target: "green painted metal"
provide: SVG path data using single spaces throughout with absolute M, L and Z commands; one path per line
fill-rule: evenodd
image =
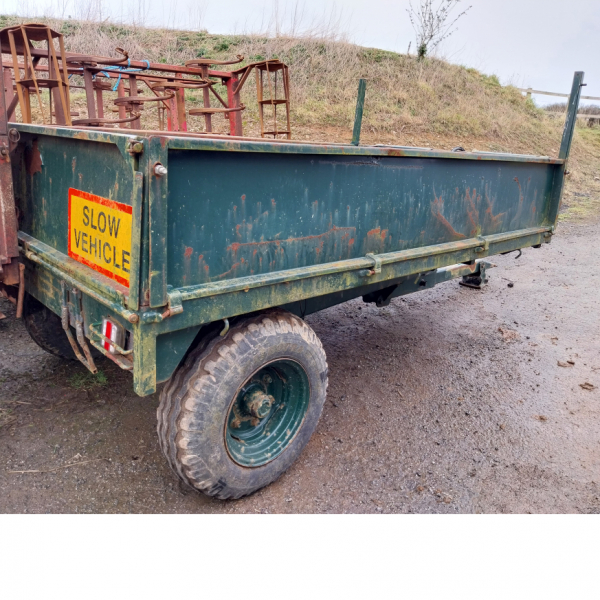
M 168 194 L 169 173 L 159 177 L 155 172 L 156 165 L 160 164 L 169 170 L 168 158 L 164 139 L 155 137 L 150 139 L 148 175 L 149 193 L 148 207 L 149 223 L 149 304 L 152 308 L 167 305 L 167 280 L 166 276 L 168 251 L 167 236 Z
M 517 162 L 551 164 L 562 164 L 564 160 L 546 156 L 528 155 L 494 152 L 454 152 L 429 148 L 418 148 L 407 146 L 354 146 L 350 144 L 337 144 L 293 142 L 277 140 L 261 141 L 235 139 L 211 138 L 207 136 L 197 137 L 176 137 L 166 134 L 159 137 L 165 140 L 170 150 L 202 150 L 235 153 L 303 154 L 316 155 L 336 155 L 349 156 L 427 158 L 448 158 L 458 161 L 465 160 Z
M 74 277 L 60 267 L 53 265 L 51 261 L 45 259 L 49 256 L 53 256 L 49 253 L 45 255 L 29 250 L 25 248 L 23 254 L 29 260 L 54 276 L 68 283 L 71 287 L 76 288 L 82 291 L 88 296 L 104 306 L 113 313 L 117 314 L 129 322 L 136 317 L 136 313 L 125 308 L 118 300 L 113 298 L 114 289 L 111 290 L 110 286 L 105 286 L 103 290 L 99 291 L 95 285 L 86 285 L 85 281 L 93 282 L 94 280 L 88 277 L 86 272 L 82 278 Z M 65 256 L 64 260 L 65 264 L 71 259 Z M 23 240 L 24 236 L 21 234 L 19 239 Z
M 583 85 L 584 76 L 584 72 L 575 72 L 570 95 L 567 106 L 567 112 L 559 154 L 559 158 L 565 161 L 562 169 L 557 170 L 555 174 L 555 180 L 553 183 L 553 196 L 550 202 L 550 207 L 548 220 L 556 226 L 559 212 L 562 201 L 562 197 L 564 186 L 564 180 L 568 173 L 568 161 L 574 133 L 581 94 L 581 89 Z
M 227 449 L 232 459 L 242 466 L 249 467 L 258 467 L 271 461 L 284 452 L 299 431 L 308 409 L 310 398 L 310 386 L 307 374 L 300 364 L 291 360 L 278 360 L 267 365 L 245 382 L 232 404 L 227 417 L 224 435 Z
M 16 124 L 22 137 L 12 159 L 15 196 L 22 216 L 19 239 L 26 262 L 27 290 L 59 315 L 61 283 L 82 293 L 85 334 L 90 337 L 89 326 L 110 317 L 123 326 L 131 335 L 134 389 L 140 396 L 154 393 L 157 383 L 169 378 L 205 324 L 280 305 L 302 316 L 358 296 L 384 305 L 391 297 L 424 289 L 448 279 L 481 272 L 484 257 L 551 241 L 560 199 L 568 150 L 562 159 L 491 153 L 457 153 L 414 148 L 292 143 L 166 135 L 138 135 Z M 130 205 L 134 216 L 130 289 L 67 257 L 67 214 L 69 186 Z M 132 142 L 142 142 L 143 153 L 130 152 Z M 578 103 L 576 84 L 569 111 Z M 166 168 L 166 174 L 155 174 L 157 162 Z M 572 131 L 563 137 L 570 143 Z M 102 338 L 92 333 L 97 344 Z
M 143 207 L 144 173 L 135 170 L 134 174 L 132 196 L 133 219 L 132 226 L 132 237 L 131 264 L 137 266 L 130 271 L 130 282 L 127 304 L 131 310 L 137 310 L 140 304 L 141 278 L 141 270 L 140 268 L 142 251 L 143 217 L 142 211 Z
M 168 380 L 179 364 L 201 328 L 201 324 L 168 332 L 158 336 L 156 339 L 156 353 L 160 360 L 158 360 L 156 368 L 156 381 L 161 382 Z
M 173 151 L 169 150 L 169 199 L 178 198 L 168 206 L 167 283 L 176 289 L 231 280 L 364 257 L 368 253 L 379 254 L 425 247 L 500 233 L 547 225 L 550 195 L 555 172 L 561 165 L 483 160 L 457 160 L 446 158 L 375 156 L 317 155 L 273 153 L 267 158 L 260 153 Z
M 575 72 L 567 107 L 567 112 L 563 134 L 559 154 L 559 158 L 567 160 L 569 156 L 576 123 L 581 91 L 583 84 L 584 72 Z
M 360 79 L 359 82 L 354 124 L 353 133 L 351 144 L 355 146 L 358 146 L 360 142 L 360 137 L 364 107 L 366 87 L 366 79 Z
M 330 294 L 309 297 L 303 300 L 284 305 L 281 307 L 303 318 L 308 315 L 362 296 L 365 302 L 378 302 L 380 296 L 389 299 L 400 296 L 430 289 L 440 283 L 464 276 L 482 275 L 486 269 L 491 268 L 492 264 L 486 261 L 476 260 L 469 264 L 460 264 L 418 273 L 412 275 L 368 285 L 347 288 Z

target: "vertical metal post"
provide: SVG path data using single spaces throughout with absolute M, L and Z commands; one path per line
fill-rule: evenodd
M 573 82 L 572 88 L 567 107 L 567 114 L 558 158 L 566 160 L 564 165 L 559 165 L 555 172 L 554 180 L 552 186 L 552 193 L 548 199 L 546 211 L 546 223 L 555 227 L 556 226 L 560 209 L 564 187 L 565 177 L 568 173 L 567 160 L 568 160 L 575 127 L 582 85 L 583 85 L 584 72 L 575 72 Z
M 187 131 L 186 113 L 185 106 L 185 88 L 180 88 L 174 92 L 175 94 L 178 117 L 179 131 Z
M 6 105 L 6 113 L 7 121 L 11 121 L 13 116 L 14 110 L 10 111 L 9 108 L 12 105 L 15 94 L 13 88 L 13 84 L 12 77 L 11 73 L 9 69 L 0 65 L 0 73 L 3 69 L 4 73 L 3 79 L 4 85 L 4 97 Z M 0 118 L 4 117 L 0 114 Z M 0 98 L 0 102 L 2 101 Z
M 567 108 L 567 114 L 559 154 L 559 159 L 568 159 L 576 123 L 581 91 L 583 84 L 584 72 L 575 72 L 571 91 Z
M 229 108 L 238 108 L 240 105 L 240 96 L 239 91 L 234 91 L 237 87 L 239 83 L 238 75 L 234 75 L 228 79 L 226 83 Z M 229 113 L 230 129 L 230 135 L 235 136 L 243 136 L 242 123 L 242 115 L 240 110 L 235 112 Z
M 204 108 L 210 108 L 210 93 L 208 87 L 205 87 L 202 89 L 203 93 L 203 102 Z M 204 116 L 205 120 L 205 132 L 212 132 L 212 118 L 210 113 L 206 113 Z M 202 64 L 201 69 L 202 78 L 207 81 L 209 80 L 209 71 L 208 66 Z
M 120 104 L 118 106 L 118 118 L 124 120 L 127 116 L 125 106 L 126 105 Z M 125 93 L 124 84 L 122 78 L 118 84 L 117 93 L 119 98 L 125 97 Z
M 100 80 L 97 80 L 99 85 L 96 89 L 96 103 L 98 115 L 99 118 L 102 119 L 104 118 L 103 94 L 103 90 L 100 86 Z M 58 118 L 58 111 L 57 113 L 57 120 Z M 57 107 L 58 109 L 58 104 Z
M 356 107 L 353 134 L 351 144 L 357 146 L 359 145 L 362 122 L 364 106 L 366 86 L 366 79 L 360 79 L 359 81 L 357 102 Z
M 13 184 L 12 169 L 9 150 L 10 146 L 9 139 L 9 131 L 4 89 L 4 68 L 0 62 L 0 280 L 12 285 L 16 284 L 15 277 L 17 275 L 15 266 L 9 265 L 19 255 L 17 233 L 18 227 L 13 190 Z M 8 274 L 8 270 L 12 270 L 12 274 Z
M 8 132 L 8 121 L 7 106 L 12 99 L 11 95 L 12 91 L 12 80 L 8 77 L 6 77 L 6 73 L 9 73 L 8 69 L 5 69 L 0 60 L 0 79 L 2 82 L 2 86 L 0 89 L 0 136 L 7 136 Z M 6 96 L 9 96 L 8 103 Z M 6 86 L 7 91 L 5 94 L 5 87 Z M 6 144 L 9 140 L 5 140 Z M 10 87 L 10 93 L 8 90 Z
M 168 169 L 168 155 L 169 149 L 168 144 L 163 137 L 152 137 L 149 142 L 148 157 L 149 172 L 148 207 L 149 241 L 149 306 L 153 308 L 166 306 L 168 301 L 167 288 L 167 254 L 168 174 L 160 175 L 156 173 L 155 167 L 158 163 Z
M 131 74 L 128 76 L 129 80 L 129 96 L 133 98 L 138 97 L 137 77 Z M 132 121 L 130 127 L 133 129 L 141 129 L 141 120 L 139 117 Z M 140 104 L 132 103 L 132 111 L 138 110 L 141 108 Z
M 88 119 L 96 119 L 97 117 L 96 107 L 94 95 L 93 84 L 93 74 L 89 69 L 84 67 L 83 72 L 84 83 L 86 98 L 88 117 Z
M 156 336 L 153 327 L 138 323 L 133 326 L 134 350 L 133 355 L 134 369 L 133 367 L 134 390 L 138 395 L 143 396 L 156 392 L 156 369 L 157 365 L 156 344 Z

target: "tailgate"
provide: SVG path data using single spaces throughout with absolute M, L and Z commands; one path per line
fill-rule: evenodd
M 57 269 L 85 287 L 90 287 L 106 297 L 120 298 L 130 309 L 137 309 L 139 304 L 139 282 L 141 233 L 140 222 L 143 193 L 143 175 L 138 169 L 138 154 L 129 152 L 134 136 L 26 125 L 17 125 L 21 138 L 13 164 L 14 194 L 19 213 L 19 238 L 35 262 L 53 272 Z M 42 291 L 33 284 L 31 292 L 38 297 Z

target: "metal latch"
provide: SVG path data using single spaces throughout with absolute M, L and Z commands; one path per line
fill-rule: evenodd
M 480 246 L 479 246 L 474 249 L 476 253 L 480 253 L 487 252 L 489 249 L 489 239 L 485 238 L 482 236 L 478 236 L 477 239 L 480 242 Z
M 365 256 L 373 261 L 373 267 L 370 269 L 365 269 L 360 271 L 359 274 L 362 276 L 370 276 L 381 273 L 382 262 L 380 257 L 372 253 L 367 253 Z
M 162 313 L 162 319 L 164 319 L 174 315 L 183 313 L 183 309 L 182 298 L 181 294 L 179 290 L 172 290 L 168 292 L 168 306 L 167 310 Z

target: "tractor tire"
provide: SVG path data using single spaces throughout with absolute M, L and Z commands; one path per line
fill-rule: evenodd
M 207 495 L 221 499 L 236 499 L 249 494 L 273 482 L 292 465 L 308 442 L 316 427 L 326 398 L 328 375 L 326 356 L 320 341 L 314 332 L 303 320 L 282 309 L 274 309 L 239 319 L 223 337 L 214 332 L 206 336 L 187 356 L 162 391 L 157 413 L 159 443 L 171 468 L 186 484 Z
M 24 297 L 23 316 L 25 327 L 27 331 L 35 343 L 44 350 L 60 358 L 68 360 L 77 360 L 63 328 L 60 317 L 53 312 L 28 293 Z

